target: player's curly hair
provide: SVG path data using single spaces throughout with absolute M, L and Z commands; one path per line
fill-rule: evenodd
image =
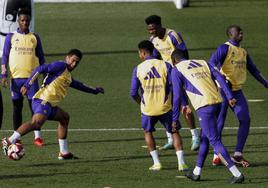
M 83 54 L 82 56 L 82 52 L 78 49 L 71 49 L 67 54 L 67 56 L 71 56 L 74 55 L 80 58 L 81 61 Z
M 138 48 L 141 50 L 142 49 L 147 51 L 151 53 L 152 54 L 154 49 L 154 45 L 148 40 L 144 40 L 142 41 L 138 44 Z
M 148 17 L 145 19 L 145 21 L 147 25 L 152 24 L 161 25 L 161 17 L 157 15 L 152 15 Z
M 176 49 L 172 52 L 171 57 L 172 61 L 180 61 L 181 59 L 185 59 L 186 58 L 185 53 L 185 52 L 179 49 Z

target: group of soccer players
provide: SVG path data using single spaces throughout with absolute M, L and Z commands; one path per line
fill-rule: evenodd
M 213 146 L 214 154 L 213 165 L 224 164 L 232 174 L 231 183 L 240 183 L 244 182 L 244 176 L 234 164 L 238 164 L 247 167 L 251 164 L 243 157 L 242 153 L 249 133 L 250 119 L 247 102 L 242 91 L 242 87 L 246 80 L 247 70 L 261 83 L 268 89 L 268 82 L 253 63 L 247 51 L 240 46 L 243 36 L 242 29 L 236 25 L 229 26 L 226 31 L 229 40 L 218 47 L 209 61 L 190 59 L 187 47 L 180 33 L 173 30 L 162 27 L 160 16 L 153 15 L 146 18 L 147 29 L 150 35 L 150 39 L 141 41 L 138 45 L 139 56 L 142 61 L 133 71 L 130 93 L 133 98 L 140 106 L 142 114 L 141 121 L 144 130 L 145 140 L 153 160 L 153 164 L 149 170 L 157 171 L 163 169 L 160 161 L 153 134 L 155 130 L 155 125 L 159 120 L 167 130 L 168 142 L 161 149 L 175 149 L 178 162 L 178 170 L 183 171 L 188 178 L 194 181 L 200 181 L 201 171 L 208 153 L 209 145 Z M 21 143 L 21 137 L 32 131 L 36 131 L 35 144 L 40 146 L 44 145 L 39 131 L 46 120 L 53 120 L 59 122 L 58 128 L 59 154 L 58 159 L 62 160 L 78 158 L 68 151 L 67 134 L 70 115 L 58 106 L 59 102 L 66 96 L 68 87 L 72 87 L 85 92 L 95 94 L 104 93 L 104 89 L 100 87 L 90 87 L 72 78 L 71 72 L 77 67 L 82 58 L 82 52 L 77 49 L 71 49 L 66 55 L 65 60 L 46 64 L 40 39 L 38 35 L 29 31 L 30 15 L 27 10 L 21 9 L 18 14 L 19 30 L 7 35 L 3 52 L 2 67 L 2 85 L 7 86 L 8 74 L 10 71 L 11 92 L 14 110 L 13 120 L 14 124 L 14 132 L 10 137 L 2 139 L 3 150 L 6 156 L 9 144 Z M 237 135 L 237 143 L 234 155 L 230 156 L 221 139 L 221 135 L 226 117 L 228 105 L 239 119 L 239 127 Z M 186 164 L 184 156 L 182 139 L 179 132 L 181 126 L 179 120 L 180 113 L 182 113 L 190 129 L 192 136 L 191 150 L 199 150 L 195 168 L 191 172 Z M 30 122 L 22 123 L 22 105 L 24 96 L 27 96 L 32 115 Z M 190 102 L 195 110 L 201 127 L 200 133 L 196 130 L 194 117 Z M 44 82 L 39 89 L 38 80 L 40 73 L 45 76 Z
M 71 72 L 78 66 L 82 58 L 82 52 L 77 49 L 71 49 L 66 55 L 65 60 L 53 62 L 49 64 L 45 64 L 44 54 L 39 36 L 35 33 L 29 31 L 29 27 L 31 18 L 29 10 L 25 9 L 20 9 L 18 13 L 18 21 L 19 27 L 16 32 L 9 33 L 6 37 L 3 51 L 2 66 L 2 82 L 3 86 L 7 86 L 8 79 L 8 72 L 10 72 L 11 92 L 14 110 L 13 114 L 14 132 L 9 138 L 3 138 L 2 142 L 4 154 L 7 156 L 9 144 L 21 144 L 21 137 L 30 132 L 35 130 L 35 139 L 34 144 L 38 146 L 43 146 L 44 142 L 41 138 L 40 129 L 46 120 L 58 121 L 58 138 L 60 151 L 59 154 L 58 159 L 62 160 L 69 159 L 73 159 L 78 158 L 68 151 L 67 134 L 70 115 L 58 106 L 59 102 L 65 98 L 68 88 L 70 87 L 89 93 L 95 94 L 104 93 L 104 89 L 101 87 L 90 87 L 72 78 Z M 32 113 L 32 117 L 30 121 L 22 123 L 22 115 L 23 97 L 27 96 L 30 108 Z M 38 77 L 40 74 L 44 74 L 44 80 L 42 85 L 39 89 L 38 82 Z
M 247 137 L 249 133 L 250 121 L 248 105 L 242 91 L 242 87 L 246 80 L 247 69 L 253 75 L 255 79 L 268 88 L 268 82 L 262 75 L 253 63 L 247 51 L 240 46 L 243 36 L 243 30 L 237 25 L 232 25 L 227 28 L 226 33 L 228 37 L 228 41 L 218 47 L 212 56 L 208 63 L 203 60 L 190 59 L 186 45 L 180 34 L 173 30 L 162 27 L 161 21 L 161 17 L 153 14 L 145 19 L 148 31 L 151 36 L 149 40 L 141 41 L 138 45 L 139 56 L 142 61 L 133 71 L 130 92 L 131 97 L 140 105 L 142 115 L 141 121 L 145 136 L 145 140 L 151 156 L 153 160 L 153 165 L 148 170 L 162 170 L 162 165 L 159 158 L 158 153 L 153 135 L 155 124 L 159 121 L 167 130 L 167 135 L 171 134 L 173 139 L 173 143 L 178 160 L 178 167 L 179 171 L 183 171 L 188 178 L 194 181 L 199 181 L 204 162 L 208 153 L 209 145 L 214 149 L 213 165 L 225 165 L 233 175 L 230 181 L 231 184 L 244 182 L 244 176 L 235 165 L 247 167 L 251 164 L 244 158 L 242 154 Z M 182 112 L 191 130 L 193 136 L 192 143 L 192 150 L 199 149 L 196 165 L 192 172 L 190 171 L 184 160 L 182 140 L 179 131 L 181 127 L 179 120 L 180 111 Z M 227 113 L 228 105 L 239 119 L 239 127 L 237 135 L 237 144 L 233 157 L 230 156 L 221 139 L 222 132 Z M 191 103 L 196 112 L 200 124 L 201 132 L 199 136 L 195 128 L 193 114 L 188 102 L 192 102 Z M 161 149 L 171 148 L 170 142 Z

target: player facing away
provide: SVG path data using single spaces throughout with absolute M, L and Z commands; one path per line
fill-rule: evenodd
M 209 62 L 212 66 L 218 67 L 218 68 L 228 82 L 231 88 L 233 96 L 237 99 L 237 104 L 231 108 L 234 113 L 239 121 L 239 128 L 237 134 L 237 142 L 234 154 L 232 158 L 235 163 L 244 166 L 242 167 L 247 167 L 251 164 L 243 157 L 243 151 L 247 138 L 249 134 L 250 122 L 249 108 L 245 97 L 242 91 L 242 88 L 246 80 L 247 72 L 248 70 L 253 76 L 253 77 L 267 88 L 268 88 L 268 81 L 264 78 L 260 72 L 253 63 L 252 59 L 248 53 L 240 44 L 243 38 L 243 31 L 238 25 L 232 25 L 227 28 L 226 33 L 229 39 L 227 42 L 219 46 L 212 56 Z M 226 117 L 227 113 L 228 105 L 228 100 L 221 89 L 221 93 L 223 100 L 221 107 L 220 117 L 218 120 L 218 130 L 220 135 L 221 135 Z M 213 163 L 215 165 L 222 164 L 220 159 L 215 153 Z
M 4 46 L 3 50 L 2 63 L 2 83 L 3 87 L 7 87 L 8 83 L 8 69 L 10 73 L 11 90 L 11 94 L 13 106 L 13 129 L 17 130 L 22 123 L 22 118 L 23 100 L 24 98 L 20 92 L 20 90 L 30 76 L 33 70 L 39 65 L 43 65 L 45 61 L 44 55 L 40 38 L 39 38 L 38 34 L 29 31 L 29 27 L 31 18 L 28 9 L 20 9 L 18 13 L 18 22 L 19 28 L 14 33 L 9 33 L 6 37 Z M 38 81 L 36 80 L 31 88 L 26 95 L 31 112 L 33 114 L 31 106 L 33 96 L 38 89 Z M 40 130 L 36 129 L 34 132 L 35 136 L 34 144 L 38 146 L 43 146 L 44 144 L 42 139 Z
M 162 27 L 161 21 L 161 17 L 156 15 L 153 15 L 146 18 L 145 21 L 147 25 L 147 29 L 150 35 L 151 35 L 150 40 L 154 45 L 155 48 L 153 54 L 154 57 L 159 57 L 163 59 L 164 61 L 170 63 L 173 67 L 171 59 L 171 54 L 175 49 L 179 49 L 183 51 L 185 55 L 186 58 L 189 58 L 188 50 L 184 41 L 180 33 L 177 32 L 171 29 L 166 28 Z M 192 136 L 192 141 L 191 150 L 198 150 L 200 143 L 199 135 L 195 125 L 195 121 L 193 113 L 187 113 L 184 111 L 182 111 L 183 114 Z M 168 141 L 169 142 L 159 149 L 168 149 L 172 148 L 172 138 L 171 134 L 167 132 Z M 191 108 L 189 106 L 185 106 L 187 107 L 181 108 L 191 112 Z
M 148 170 L 160 170 L 162 167 L 159 157 L 158 152 L 156 149 L 155 140 L 153 136 L 153 132 L 155 131 L 154 125 L 159 121 L 166 129 L 170 133 L 171 133 L 174 141 L 173 144 L 176 151 L 178 162 L 178 170 L 181 171 L 188 169 L 188 167 L 184 161 L 183 147 L 181 137 L 179 133 L 180 125 L 175 126 L 177 127 L 172 127 L 172 115 L 171 92 L 171 82 L 170 78 L 171 68 L 172 68 L 170 64 L 161 60 L 152 57 L 152 55 L 154 48 L 153 44 L 150 41 L 147 40 L 139 42 L 138 47 L 139 57 L 143 62 L 133 69 L 132 80 L 130 90 L 130 94 L 133 99 L 140 105 L 142 115 L 141 119 L 142 127 L 144 130 L 145 140 L 154 163 Z M 138 92 L 141 91 L 141 94 Z
M 23 136 L 33 130 L 40 129 L 46 120 L 51 120 L 59 122 L 57 131 L 60 151 L 59 154 L 58 159 L 62 160 L 69 159 L 73 159 L 77 158 L 68 150 L 67 138 L 68 126 L 70 117 L 69 114 L 56 105 L 65 98 L 68 88 L 71 87 L 84 92 L 95 94 L 104 93 L 104 89 L 101 87 L 92 88 L 94 87 L 89 87 L 78 81 L 72 78 L 71 72 L 77 67 L 82 57 L 81 51 L 77 49 L 71 49 L 67 54 L 64 61 L 57 61 L 49 64 L 45 64 L 40 66 L 36 68 L 22 88 L 21 93 L 25 95 L 33 85 L 35 81 L 41 73 L 47 75 L 44 81 L 42 86 L 36 93 L 33 97 L 32 104 L 33 112 L 34 114 L 31 121 L 24 123 L 8 138 L 3 138 L 2 141 L 3 149 L 6 156 L 8 145 L 14 143 Z
M 202 168 L 209 150 L 209 144 L 211 145 L 233 176 L 230 182 L 231 184 L 236 183 L 241 183 L 244 181 L 244 177 L 234 164 L 228 152 L 222 142 L 219 134 L 217 130 L 217 120 L 220 110 L 222 99 L 214 80 L 216 80 L 222 86 L 223 90 L 227 97 L 230 106 L 234 106 L 236 102 L 224 78 L 217 69 L 211 66 L 204 60 L 186 60 L 183 51 L 176 49 L 172 54 L 172 59 L 174 66 L 171 73 L 173 89 L 173 125 L 175 126 L 179 117 L 180 111 L 179 107 L 185 95 L 184 94 L 185 90 L 197 114 L 200 123 L 201 131 L 201 141 L 196 166 L 193 171 L 186 174 L 188 178 L 194 181 L 199 181 Z

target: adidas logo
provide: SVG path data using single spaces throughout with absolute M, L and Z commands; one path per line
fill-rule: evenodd
M 194 61 L 190 61 L 189 65 L 188 65 L 187 69 L 198 68 L 198 67 L 202 67 L 202 65 Z
M 160 74 L 158 72 L 155 67 L 152 67 L 151 69 L 147 74 L 144 79 L 145 80 L 156 78 L 161 78 Z

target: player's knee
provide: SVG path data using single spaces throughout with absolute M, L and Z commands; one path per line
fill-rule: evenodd
M 240 125 L 247 126 L 251 125 L 250 124 L 250 116 L 249 115 L 247 116 L 243 116 L 238 118 L 240 123 Z
M 34 128 L 34 130 L 40 130 L 42 125 L 43 125 L 44 121 L 45 120 L 39 119 L 33 119 L 31 123 Z
M 222 143 L 220 139 L 218 138 L 216 139 L 209 140 L 209 142 L 214 149 L 216 147 L 222 145 Z
M 70 120 L 70 116 L 66 111 L 63 115 L 62 122 L 61 123 L 66 126 L 68 126 Z

